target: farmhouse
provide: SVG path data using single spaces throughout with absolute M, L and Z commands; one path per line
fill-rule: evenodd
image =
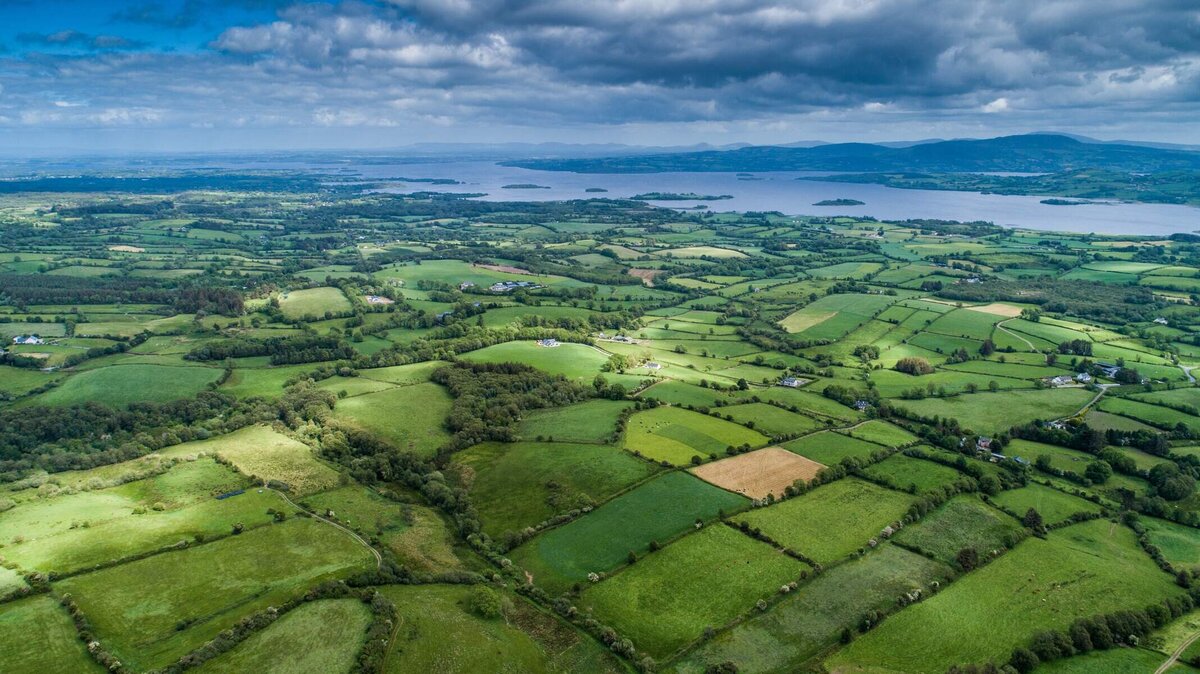
M 982 452 L 986 451 L 990 451 L 992 446 L 992 439 L 989 437 L 981 436 L 977 438 L 976 445 L 977 450 Z
M 1048 379 L 1047 382 L 1052 386 L 1061 386 L 1073 384 L 1074 380 L 1071 376 L 1065 375 L 1060 375 Z
M 44 340 L 38 336 L 30 334 L 32 335 L 19 335 L 13 338 L 13 343 L 17 345 L 39 345 L 44 344 Z
M 535 289 L 542 286 L 529 281 L 503 281 L 494 283 L 490 288 L 490 291 L 500 293 L 509 292 L 518 289 Z
M 475 283 L 470 281 L 464 281 L 459 284 L 460 290 L 465 290 L 475 286 Z
M 787 387 L 796 388 L 800 386 L 803 382 L 799 379 L 794 377 L 787 377 L 782 379 L 779 383 L 779 385 Z
M 870 402 L 863 400 L 856 400 L 853 405 L 854 409 L 858 411 L 864 411 L 871 406 Z
M 1080 373 L 1075 377 L 1076 381 L 1083 383 L 1087 383 L 1092 382 L 1093 378 L 1089 373 L 1083 372 L 1085 373 Z
M 1105 376 L 1111 378 L 1116 376 L 1122 369 L 1120 366 L 1108 363 L 1098 362 L 1096 365 L 1096 369 L 1100 371 Z
M 1168 319 L 1162 317 L 1158 317 L 1153 320 L 1154 323 L 1161 325 L 1169 325 Z
M 654 370 L 658 370 L 662 368 L 661 364 L 652 361 L 646 363 L 645 366 L 647 369 Z
M 385 305 L 394 304 L 394 301 L 386 297 L 375 295 L 367 295 L 366 300 L 368 304 L 377 305 Z
M 556 339 L 552 338 L 545 338 L 537 341 L 537 345 L 543 347 L 551 348 L 558 347 L 560 344 Z

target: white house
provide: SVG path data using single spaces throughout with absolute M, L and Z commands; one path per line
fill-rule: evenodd
M 537 345 L 550 348 L 557 347 L 561 344 L 554 338 L 545 338 L 537 341 Z
M 804 381 L 794 377 L 785 377 L 778 383 L 782 386 L 788 387 L 795 388 L 799 387 Z
M 13 343 L 17 345 L 39 345 L 44 344 L 44 340 L 36 335 L 19 335 L 13 338 Z
M 1162 317 L 1158 317 L 1153 320 L 1154 323 L 1159 324 L 1164 326 L 1169 324 L 1169 322 L 1166 318 Z

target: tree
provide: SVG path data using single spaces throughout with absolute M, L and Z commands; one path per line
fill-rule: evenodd
M 490 588 L 478 584 L 469 598 L 469 606 L 472 611 L 483 618 L 491 619 L 500 617 L 504 611 L 504 602 L 500 595 Z
M 737 379 L 737 389 L 744 391 L 749 389 L 749 385 L 746 379 L 742 378 Z
M 981 345 L 979 351 L 982 356 L 986 357 L 992 355 L 995 351 L 995 345 L 991 339 L 985 339 Z
M 1112 474 L 1112 469 L 1105 461 L 1094 461 L 1087 466 L 1084 473 L 1088 480 L 1096 484 L 1102 484 L 1108 480 Z
M 1022 519 L 1024 526 L 1033 530 L 1036 532 L 1041 532 L 1044 528 L 1043 518 L 1037 510 L 1033 508 L 1029 508 Z
M 955 559 L 963 570 L 968 572 L 978 567 L 979 563 L 979 556 L 977 551 L 972 547 L 965 547 L 958 551 Z
M 990 392 L 995 392 L 999 390 L 999 384 L 995 380 L 991 380 L 988 384 L 988 388 Z
M 1038 658 L 1033 652 L 1026 648 L 1018 647 L 1013 652 L 1010 658 L 1009 664 L 1015 669 L 1022 674 L 1026 674 L 1033 671 L 1040 662 Z
M 929 362 L 923 358 L 912 356 L 900 359 L 893 368 L 897 371 L 917 376 L 933 373 L 933 369 Z

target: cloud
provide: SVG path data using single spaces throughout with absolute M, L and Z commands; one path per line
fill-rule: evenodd
M 981 107 L 982 112 L 987 113 L 999 113 L 1009 110 L 1009 100 L 1003 96 L 987 103 Z
M 155 117 L 127 115 L 124 122 L 197 128 L 265 125 L 343 129 L 529 128 L 534 132 L 590 126 L 744 130 L 763 135 L 820 126 L 849 133 L 873 126 L 885 112 L 891 128 L 942 134 L 1054 128 L 1065 118 L 1079 131 L 1134 125 L 1140 118 L 1183 133 L 1200 115 L 1200 14 L 1185 0 L 675 0 L 384 0 L 282 5 L 272 19 L 221 28 L 204 52 L 180 54 L 149 53 L 119 39 L 73 32 L 23 35 L 22 44 L 71 46 L 96 51 L 83 56 L 45 55 L 14 60 L 0 74 L 17 106 L 36 111 L 51 90 L 59 101 L 88 100 L 90 110 L 62 109 L 46 125 L 98 124 L 94 110 L 155 110 Z M 142 1 L 117 13 L 120 20 L 168 27 L 196 23 L 210 9 L 236 0 L 188 0 L 175 4 Z M 242 6 L 277 6 L 270 0 L 242 0 Z
M 114 35 L 95 35 L 73 30 L 65 30 L 47 34 L 24 32 L 17 35 L 18 42 L 39 47 L 61 47 L 100 51 L 125 50 L 139 49 L 145 47 L 147 43 Z

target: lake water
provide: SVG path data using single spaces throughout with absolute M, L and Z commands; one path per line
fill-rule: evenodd
M 1157 236 L 1200 231 L 1200 207 L 1158 204 L 1106 203 L 1057 207 L 1040 203 L 1042 196 L 1009 196 L 962 192 L 894 189 L 886 186 L 796 180 L 801 176 L 831 175 L 817 172 L 757 172 L 750 181 L 731 173 L 586 174 L 532 170 L 500 166 L 492 161 L 413 161 L 404 159 L 362 162 L 347 158 L 336 161 L 314 163 L 247 159 L 236 163 L 237 168 L 307 169 L 358 175 L 371 180 L 400 177 L 419 178 L 449 178 L 461 181 L 461 185 L 400 184 L 384 189 L 390 192 L 430 191 L 487 194 L 482 199 L 497 201 L 541 201 L 588 198 L 625 198 L 648 192 L 694 193 L 704 195 L 732 195 L 732 199 L 703 202 L 671 201 L 656 203 L 669 207 L 686 207 L 704 203 L 713 211 L 778 211 L 791 215 L 841 215 L 872 216 L 884 221 L 920 218 L 966 221 L 987 221 L 1005 226 L 1063 232 Z M 814 202 L 842 198 L 864 201 L 864 206 L 817 207 Z M 506 184 L 537 184 L 549 189 L 502 189 Z M 586 188 L 605 188 L 606 193 L 587 193 Z
M 830 174 L 791 172 L 756 173 L 751 181 L 732 173 L 578 174 L 504 167 L 491 162 L 452 162 L 385 166 L 353 166 L 365 177 L 453 178 L 465 184 L 448 186 L 408 183 L 388 189 L 395 192 L 430 191 L 487 193 L 483 199 L 498 201 L 541 201 L 600 197 L 623 198 L 646 192 L 693 193 L 703 195 L 733 195 L 732 199 L 702 202 L 674 201 L 655 203 L 671 207 L 686 207 L 702 203 L 715 211 L 771 210 L 793 215 L 849 215 L 872 216 L 882 220 L 925 218 L 967 221 L 989 221 L 1000 225 L 1051 231 L 1106 234 L 1162 235 L 1200 230 L 1200 208 L 1174 205 L 1109 203 L 1054 207 L 1039 202 L 1046 197 L 987 195 L 981 193 L 897 189 L 883 186 L 797 180 L 801 176 L 817 176 Z M 839 198 L 862 200 L 863 206 L 817 207 L 814 202 Z M 549 189 L 502 189 L 505 184 L 529 184 L 543 185 Z M 605 188 L 607 193 L 587 193 L 586 188 Z

